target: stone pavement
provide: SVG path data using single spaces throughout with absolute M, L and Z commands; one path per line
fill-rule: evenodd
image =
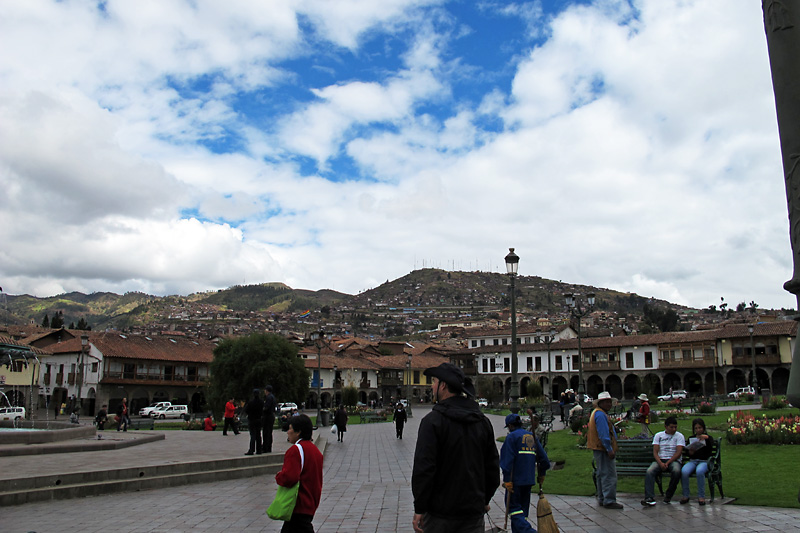
M 0 508 L 0 531 L 7 533 L 91 532 L 108 531 L 121 532 L 249 531 L 278 532 L 283 524 L 268 519 L 264 513 L 276 490 L 273 476 L 258 477 L 72 500 L 62 500 Z M 313 524 L 317 532 L 410 532 L 413 510 L 410 482 L 417 428 L 420 420 L 431 407 L 415 407 L 403 440 L 396 440 L 393 424 L 383 423 L 349 426 L 344 443 L 339 443 L 326 432 L 328 443 L 325 454 L 323 498 Z M 622 495 L 619 500 L 626 506 L 622 512 L 598 508 L 593 497 L 548 496 L 561 531 L 579 533 L 652 532 L 666 533 L 691 530 L 704 532 L 800 531 L 800 510 L 724 505 L 718 500 L 704 507 L 660 504 L 653 508 L 642 508 L 639 502 L 641 494 Z M 7 467 L 34 475 L 59 467 L 65 470 L 79 469 L 103 463 L 169 461 L 184 461 L 198 455 L 242 454 L 247 446 L 247 435 L 222 437 L 219 432 L 210 433 L 169 431 L 165 440 L 121 450 L 28 457 L 0 457 L 0 482 Z M 496 525 L 503 526 L 502 492 L 497 492 L 489 515 Z M 284 451 L 287 446 L 283 433 L 275 431 L 275 451 Z M 504 433 L 502 417 L 490 415 L 497 435 Z

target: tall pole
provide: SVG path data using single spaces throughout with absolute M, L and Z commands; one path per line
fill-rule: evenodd
M 589 314 L 594 306 L 595 300 L 595 293 L 588 293 L 586 296 L 588 305 L 585 309 L 581 307 L 578 294 L 571 294 L 569 293 L 564 295 L 566 303 L 570 310 L 571 316 L 575 318 L 577 322 L 578 356 L 578 375 L 579 379 L 578 388 L 578 402 L 582 405 L 585 401 L 585 385 L 583 377 L 583 361 L 581 343 L 581 319 Z
M 407 393 L 407 400 L 408 404 L 407 409 L 407 417 L 412 417 L 412 396 L 410 390 L 412 378 L 412 373 L 411 369 L 412 363 L 412 357 L 409 353 L 407 360 L 407 372 L 408 376 Z
M 519 404 L 518 399 L 520 395 L 519 385 L 518 370 L 517 333 L 515 297 L 515 280 L 518 270 L 519 257 L 514 252 L 514 248 L 509 248 L 509 254 L 504 258 L 507 266 L 507 272 L 510 278 L 511 300 L 511 341 L 512 345 L 511 352 L 511 367 L 510 408 L 511 412 L 515 414 L 519 412 Z
M 549 394 L 546 396 L 552 401 L 553 399 L 552 394 L 553 390 L 552 383 L 552 376 L 551 353 L 551 343 L 553 342 L 555 335 L 555 330 L 551 328 L 550 334 L 546 337 L 546 341 L 548 353 L 548 384 Z
M 793 278 L 784 284 L 784 289 L 795 295 L 800 307 L 800 160 L 797 156 L 800 152 L 800 78 L 798 74 L 797 59 L 800 55 L 800 4 L 796 1 L 762 0 L 763 17 L 769 56 L 775 100 L 788 210 L 793 264 Z M 796 343 L 794 348 L 787 390 L 787 398 L 791 405 L 800 408 L 800 344 Z M 794 319 L 800 321 L 800 315 L 796 315 Z
M 77 407 L 79 411 L 79 415 L 83 414 L 82 409 L 82 388 L 84 380 L 83 376 L 84 372 L 84 355 L 88 347 L 88 335 L 84 333 L 81 336 L 81 350 L 79 358 L 78 371 L 78 382 L 77 403 Z
M 757 386 L 756 371 L 756 357 L 754 341 L 754 325 L 748 325 L 748 329 L 750 337 L 751 352 L 752 360 L 752 368 L 751 385 L 754 391 L 754 394 L 757 398 L 758 392 Z

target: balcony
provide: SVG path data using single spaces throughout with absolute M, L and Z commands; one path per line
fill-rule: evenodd
M 394 377 L 384 377 L 380 379 L 380 386 L 385 387 L 401 386 L 403 383 L 402 379 Z
M 63 373 L 60 373 L 56 374 L 56 384 L 59 385 L 63 385 L 64 380 L 64 376 Z
M 757 354 L 755 358 L 757 365 L 780 364 L 781 362 L 779 354 L 771 354 L 767 355 L 763 354 Z M 733 365 L 752 365 L 752 355 L 745 355 L 743 356 L 734 356 L 732 360 Z
M 714 357 L 705 357 L 702 359 L 695 359 L 663 360 L 659 360 L 659 368 L 671 368 L 675 369 L 684 368 L 709 368 L 714 366 Z
M 359 384 L 359 388 L 363 389 L 367 389 L 371 388 L 371 384 L 370 380 L 362 380 Z
M 204 384 L 207 376 L 190 375 L 192 376 L 182 375 L 150 373 L 122 372 L 117 372 L 107 371 L 100 380 L 101 384 L 129 384 L 133 382 L 137 384 L 146 385 L 187 385 L 200 386 Z
M 43 385 L 50 385 L 51 383 L 52 375 L 49 373 L 43 375 Z
M 620 370 L 620 361 L 597 361 L 595 362 L 585 362 L 583 365 L 583 370 L 586 371 L 617 370 Z

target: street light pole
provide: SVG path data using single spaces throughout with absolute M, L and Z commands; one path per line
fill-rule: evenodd
M 549 394 L 546 396 L 552 401 L 553 399 L 552 394 L 553 390 L 552 383 L 552 376 L 551 353 L 551 344 L 555 337 L 556 332 L 553 327 L 550 332 L 545 341 L 547 345 L 548 355 L 548 384 Z
M 411 370 L 412 356 L 410 353 L 408 356 L 406 365 L 407 369 L 407 388 L 406 393 L 408 406 L 407 411 L 407 417 L 410 418 L 412 417 L 412 397 L 410 389 L 411 385 L 412 377 Z
M 754 324 L 748 325 L 748 329 L 750 337 L 751 352 L 752 358 L 752 371 L 751 384 L 753 388 L 755 397 L 759 396 L 758 395 L 756 373 L 756 358 L 754 340 Z
M 588 305 L 585 309 L 581 307 L 579 300 L 579 294 L 574 294 L 568 293 L 564 295 L 566 303 L 570 310 L 571 316 L 577 320 L 578 357 L 578 372 L 579 376 L 578 391 L 578 401 L 582 406 L 584 402 L 585 392 L 585 385 L 583 377 L 583 360 L 581 346 L 581 319 L 589 314 L 593 309 L 595 302 L 595 293 L 588 293 L 586 296 Z
M 78 378 L 77 407 L 79 411 L 79 415 L 83 414 L 82 407 L 82 388 L 84 380 L 84 355 L 88 347 L 88 335 L 84 333 L 81 336 L 81 352 L 80 352 L 78 368 L 79 373 Z
M 518 373 L 517 336 L 517 332 L 515 298 L 515 281 L 518 271 L 519 257 L 514 252 L 514 248 L 509 248 L 509 253 L 505 258 L 508 274 L 510 279 L 511 297 L 511 338 L 512 346 L 511 353 L 512 357 L 511 364 L 511 382 L 510 395 L 511 403 L 510 408 L 511 412 L 515 414 L 519 412 L 519 406 L 518 399 L 520 395 Z
M 316 348 L 317 352 L 318 371 L 316 388 L 317 390 L 317 426 L 321 428 L 321 406 L 322 402 L 321 395 L 321 353 L 322 343 L 324 343 L 325 332 L 321 328 L 321 330 L 310 333 L 310 339 Z

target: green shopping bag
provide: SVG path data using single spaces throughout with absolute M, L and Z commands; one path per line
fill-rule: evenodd
M 300 485 L 299 480 L 296 484 L 288 488 L 279 485 L 275 498 L 266 511 L 269 518 L 275 520 L 287 521 L 291 520 L 292 514 L 296 504 Z M 301 474 L 304 467 L 304 452 L 302 447 L 297 441 L 295 444 L 298 448 L 301 460 Z
M 296 504 L 300 484 L 299 481 L 295 485 L 289 488 L 279 486 L 275 498 L 267 510 L 267 514 L 269 518 L 274 520 L 289 521 L 291 517 Z

